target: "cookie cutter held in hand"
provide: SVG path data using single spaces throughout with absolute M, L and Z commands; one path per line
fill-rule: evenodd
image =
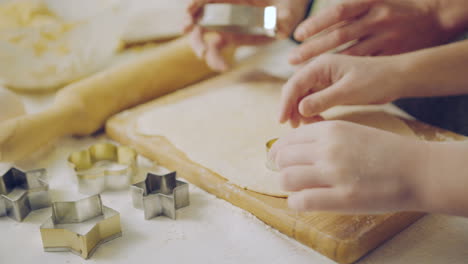
M 89 194 L 89 195 L 101 193 L 107 189 L 114 190 L 125 189 L 132 183 L 132 179 L 136 173 L 137 153 L 134 149 L 124 146 L 117 146 L 110 143 L 99 143 L 92 146 L 88 149 L 72 153 L 68 159 L 70 166 L 75 170 L 78 182 L 78 189 L 80 193 Z
M 0 176 L 0 216 L 4 216 L 6 215 L 19 222 L 23 221 L 31 211 L 48 207 L 50 206 L 49 191 L 49 186 L 46 179 L 46 169 L 41 169 L 24 172 L 15 168 L 11 168 L 5 173 Z
M 40 228 L 41 236 L 44 250 L 48 252 L 65 251 L 70 251 L 86 259 L 90 257 L 101 244 L 122 236 L 120 220 L 120 214 L 116 211 L 103 205 L 100 195 L 95 195 L 84 199 L 73 202 L 54 202 L 52 206 L 52 215 Z
M 273 171 L 279 171 L 279 169 L 274 160 L 271 159 L 269 153 L 274 144 L 276 143 L 278 139 L 277 138 L 269 140 L 266 144 L 266 156 L 267 154 L 266 161 L 266 167 L 269 169 Z
M 245 5 L 241 5 L 221 3 L 215 3 L 211 4 L 205 4 L 203 12 L 203 16 L 199 22 L 199 25 L 203 27 L 211 30 L 253 35 L 262 35 L 270 37 L 275 37 L 276 33 L 277 19 L 277 9 L 275 6 L 257 7 Z
M 146 220 L 162 215 L 164 215 L 172 219 L 176 219 L 176 210 L 180 208 L 188 206 L 190 204 L 189 197 L 189 188 L 187 183 L 176 180 L 176 171 L 165 175 L 159 175 L 148 173 L 145 181 L 140 182 L 131 186 L 132 198 L 133 204 L 135 208 L 142 208 L 144 211 L 144 215 Z

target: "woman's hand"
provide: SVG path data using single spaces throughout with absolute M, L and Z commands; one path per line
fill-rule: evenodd
M 429 175 L 425 172 L 429 166 L 429 143 L 404 137 L 388 132 L 344 121 L 323 121 L 296 129 L 291 133 L 279 139 L 273 146 L 270 152 L 270 158 L 276 162 L 281 174 L 281 183 L 285 191 L 296 192 L 289 196 L 288 202 L 290 207 L 297 210 L 332 211 L 347 213 L 375 213 L 402 210 L 427 210 L 424 184 L 429 180 L 423 178 Z
M 226 3 L 247 5 L 264 7 L 272 5 L 276 6 L 278 11 L 277 32 L 278 38 L 286 38 L 290 36 L 297 25 L 304 17 L 308 0 L 214 0 L 192 0 L 188 8 L 189 20 L 184 32 L 190 33 L 190 42 L 195 53 L 201 58 L 205 59 L 208 65 L 215 70 L 222 71 L 228 70 L 229 66 L 220 53 L 223 47 L 230 45 L 234 45 L 238 46 L 245 45 L 260 45 L 268 43 L 275 39 L 264 36 L 255 36 L 238 34 L 223 32 L 215 32 L 211 38 L 205 38 L 204 36 L 207 30 L 197 25 L 197 23 L 201 16 L 204 4 L 215 3 Z
M 290 64 L 300 64 L 314 57 L 357 39 L 358 43 L 340 53 L 349 55 L 366 56 L 398 54 L 441 44 L 447 42 L 461 32 L 465 26 L 460 26 L 467 20 L 461 11 L 452 11 L 466 9 L 466 3 L 459 0 L 443 1 L 435 0 L 348 0 L 330 7 L 309 18 L 300 24 L 295 31 L 294 35 L 297 40 L 303 41 L 321 32 L 323 33 L 302 44 L 291 53 Z
M 399 97 L 406 85 L 404 70 L 400 62 L 401 58 L 395 57 L 356 57 L 333 54 L 324 54 L 315 59 L 296 72 L 283 87 L 280 109 L 280 122 L 290 122 L 293 127 L 297 127 L 302 122 L 336 105 L 358 105 L 387 103 Z

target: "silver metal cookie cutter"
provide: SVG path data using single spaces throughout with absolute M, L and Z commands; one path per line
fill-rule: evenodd
M 31 211 L 43 208 L 49 207 L 51 203 L 49 196 L 49 186 L 46 177 L 46 169 L 41 169 L 24 172 L 16 168 L 11 168 L 0 176 L 0 216 L 4 216 L 6 215 L 15 220 L 20 222 L 24 220 Z
M 188 206 L 190 204 L 189 197 L 189 187 L 187 183 L 176 180 L 176 171 L 165 175 L 159 175 L 148 173 L 145 181 L 140 182 L 131 186 L 132 199 L 134 207 L 143 209 L 145 218 L 147 220 L 157 216 L 164 215 L 172 219 L 176 219 L 176 210 L 180 208 Z
M 198 24 L 205 28 L 217 31 L 222 31 L 243 34 L 258 35 L 262 35 L 271 37 L 275 37 L 276 33 L 277 19 L 277 9 L 275 6 L 261 7 L 221 3 L 214 3 L 212 4 L 205 4 L 203 11 L 203 15 Z
M 72 202 L 54 202 L 52 206 L 52 216 L 43 224 L 40 227 L 41 236 L 44 250 L 48 252 L 65 251 L 70 251 L 86 259 L 90 257 L 101 244 L 122 236 L 120 218 L 120 214 L 116 211 L 103 205 L 100 195 L 95 195 L 84 199 Z
M 78 192 L 90 195 L 101 193 L 106 190 L 118 190 L 128 188 L 131 184 L 136 173 L 137 153 L 134 149 L 124 146 L 117 146 L 110 143 L 98 143 L 85 150 L 75 152 L 71 153 L 68 159 L 69 165 L 75 170 L 78 182 Z

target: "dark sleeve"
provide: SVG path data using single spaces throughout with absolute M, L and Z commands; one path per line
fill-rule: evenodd
M 468 120 L 467 116 L 468 112 L 468 95 L 461 95 L 459 96 L 438 97 L 422 98 L 408 98 L 397 100 L 394 104 L 414 117 L 419 120 L 426 123 L 467 136 L 468 134 Z

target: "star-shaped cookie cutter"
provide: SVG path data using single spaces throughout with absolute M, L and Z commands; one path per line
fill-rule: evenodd
M 41 225 L 40 229 L 44 250 L 48 252 L 65 251 L 70 251 L 86 259 L 90 257 L 101 244 L 122 236 L 120 220 L 120 214 L 116 211 L 103 205 L 100 195 L 95 195 L 84 199 L 72 202 L 54 202 L 52 205 L 52 215 L 45 223 Z
M 117 146 L 110 143 L 98 143 L 85 150 L 75 152 L 71 153 L 68 159 L 69 164 L 75 171 L 78 182 L 78 192 L 90 195 L 102 193 L 106 190 L 118 190 L 128 188 L 132 182 L 132 178 L 136 173 L 137 153 L 134 149 L 124 146 Z
M 189 188 L 187 183 L 176 180 L 176 171 L 165 175 L 159 175 L 148 173 L 145 181 L 137 183 L 131 186 L 132 198 L 133 204 L 135 208 L 142 208 L 144 211 L 144 215 L 146 220 L 162 215 L 166 216 L 173 219 L 176 219 L 176 210 L 180 208 L 188 206 L 190 204 L 189 197 Z
M 31 211 L 48 207 L 50 206 L 49 192 L 48 194 L 49 186 L 46 179 L 46 169 L 41 169 L 24 172 L 16 168 L 11 168 L 3 174 L 0 175 L 0 216 L 4 216 L 6 215 L 19 222 L 23 221 Z

